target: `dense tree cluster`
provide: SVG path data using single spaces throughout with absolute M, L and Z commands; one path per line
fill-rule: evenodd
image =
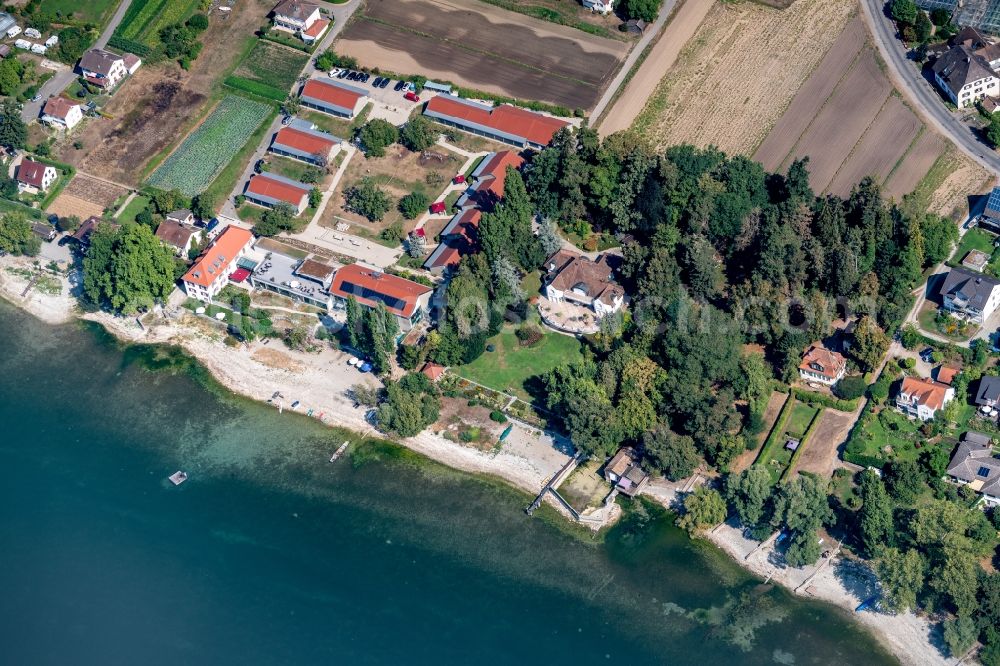
M 8 213 L 0 217 L 0 250 L 15 255 L 35 256 L 40 252 L 41 241 L 38 236 L 33 233 L 31 221 L 25 216 L 18 213 Z
M 399 333 L 399 327 L 395 316 L 381 303 L 376 308 L 363 308 L 353 297 L 348 300 L 346 311 L 346 325 L 344 330 L 347 344 L 369 357 L 376 373 L 382 374 L 391 371 L 391 359 L 396 347 L 396 339 Z
M 195 14 L 185 22 L 168 25 L 162 28 L 159 34 L 163 51 L 168 58 L 176 58 L 185 69 L 190 66 L 190 62 L 198 57 L 203 45 L 198 39 L 199 35 L 207 29 L 209 24 L 207 16 L 203 14 Z
M 367 157 L 383 157 L 385 153 L 385 148 L 399 141 L 400 136 L 399 129 L 387 120 L 376 118 L 365 123 L 357 132 L 357 137 Z
M 440 408 L 440 399 L 436 388 L 425 375 L 418 373 L 410 373 L 397 382 L 386 381 L 385 401 L 380 404 L 377 411 L 378 424 L 384 430 L 402 437 L 413 437 L 438 419 Z
M 153 306 L 156 301 L 164 300 L 170 294 L 177 276 L 173 253 L 155 237 L 150 227 L 140 224 L 128 223 L 115 230 L 109 225 L 99 225 L 90 238 L 90 246 L 83 263 L 84 273 L 83 288 L 88 300 L 97 305 L 126 314 L 133 314 Z
M 10 100 L 6 100 L 0 110 L 0 146 L 16 149 L 20 149 L 26 146 L 28 135 L 27 127 L 21 118 L 17 104 Z
M 358 184 L 348 188 L 344 195 L 346 208 L 364 217 L 370 221 L 378 221 L 382 219 L 390 207 L 389 197 L 371 178 L 365 177 Z

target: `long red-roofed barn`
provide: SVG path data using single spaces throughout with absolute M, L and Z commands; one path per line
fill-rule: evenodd
M 317 130 L 315 125 L 307 121 L 301 120 L 295 120 L 289 126 L 283 127 L 275 134 L 270 149 L 273 153 L 321 166 L 325 166 L 342 144 L 342 140 L 331 134 Z
M 329 114 L 341 117 L 352 118 L 364 108 L 368 98 L 365 90 L 327 77 L 319 77 L 308 80 L 303 87 L 300 96 L 301 105 Z
M 311 186 L 276 174 L 268 173 L 263 173 L 252 176 L 246 187 L 244 194 L 247 201 L 265 207 L 271 208 L 281 203 L 285 203 L 293 207 L 300 215 L 307 207 Z
M 541 149 L 550 143 L 554 134 L 559 130 L 570 125 L 567 121 L 506 104 L 495 106 L 489 106 L 468 100 L 447 95 L 439 95 L 430 99 L 425 106 L 424 115 L 462 130 L 515 146 Z
M 384 273 L 380 269 L 361 263 L 357 263 L 341 267 L 335 275 L 328 293 L 343 303 L 353 297 L 362 307 L 375 308 L 380 302 L 397 317 L 401 330 L 408 331 L 425 316 L 428 309 L 432 288 L 400 277 Z

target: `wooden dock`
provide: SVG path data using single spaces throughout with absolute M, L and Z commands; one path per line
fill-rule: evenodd
M 530 516 L 540 506 L 546 494 L 558 486 L 580 463 L 585 458 L 581 452 L 577 452 L 546 484 L 535 499 L 524 511 Z

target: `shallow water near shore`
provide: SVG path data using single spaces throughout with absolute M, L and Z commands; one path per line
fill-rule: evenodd
M 236 397 L 210 380 L 202 367 L 174 349 L 139 346 L 125 348 L 93 326 L 48 327 L 0 301 L 0 461 L 6 474 L 0 497 L 0 623 L 5 664 L 598 664 L 878 664 L 894 662 L 869 634 L 836 608 L 793 598 L 780 589 L 762 586 L 714 547 L 687 538 L 664 512 L 653 507 L 635 509 L 599 543 L 552 519 L 522 513 L 530 498 L 502 484 L 453 472 L 393 446 L 351 444 L 357 452 L 331 465 L 327 459 L 348 434 Z M 175 488 L 165 478 L 179 468 L 191 473 L 187 483 Z

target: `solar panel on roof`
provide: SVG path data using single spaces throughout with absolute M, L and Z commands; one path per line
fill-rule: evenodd
M 406 303 L 404 300 L 383 294 L 345 280 L 341 286 L 341 290 L 354 296 L 384 303 L 389 308 L 401 311 L 405 309 Z
M 990 195 L 988 200 L 987 207 L 991 209 L 996 210 L 1000 209 L 1000 187 L 993 189 Z
M 991 470 L 990 468 L 985 466 L 981 466 L 976 474 L 984 478 L 988 478 L 989 474 L 990 474 Z

